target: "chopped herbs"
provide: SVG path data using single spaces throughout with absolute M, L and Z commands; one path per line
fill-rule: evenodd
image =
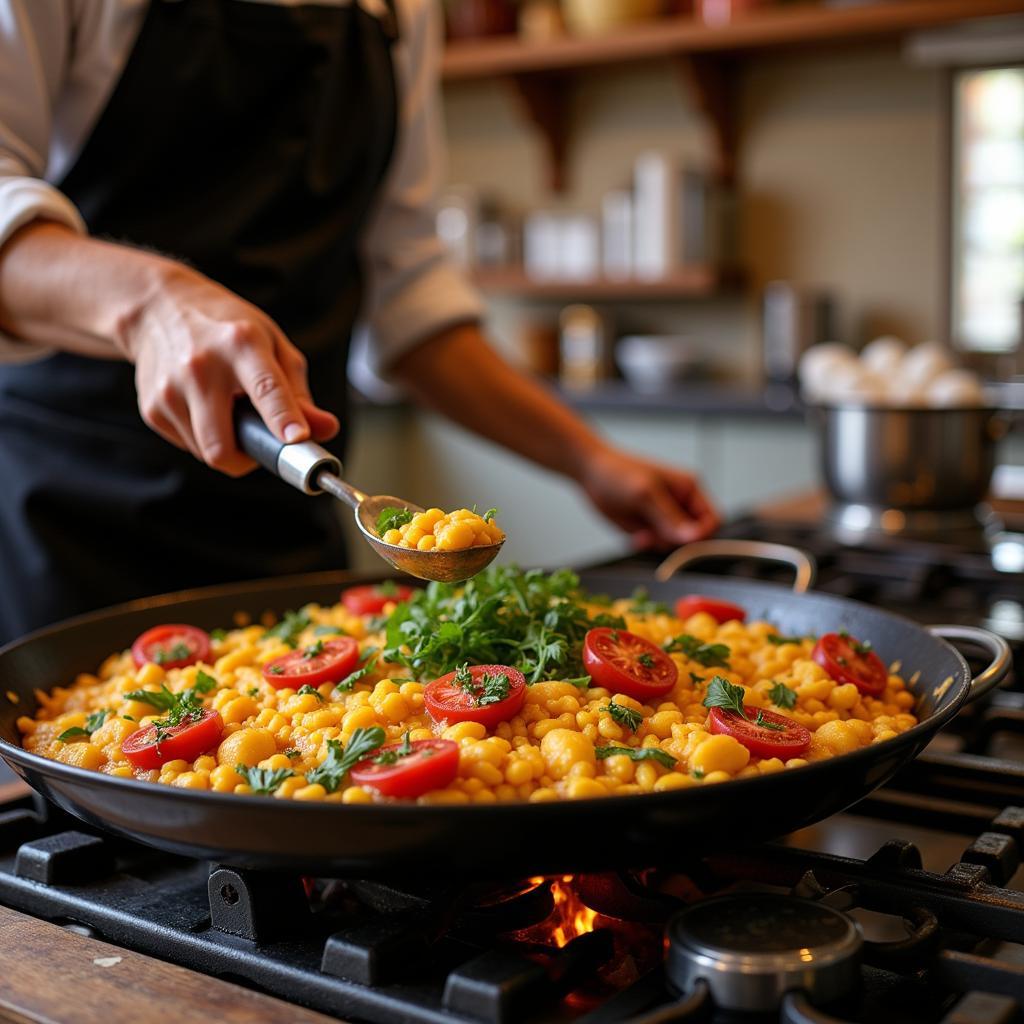
M 398 585 L 392 580 L 386 580 L 377 585 L 376 589 L 377 595 L 389 598 L 397 597 L 399 593 Z
M 275 676 L 284 674 L 284 667 L 280 665 L 271 665 L 265 670 L 270 674 Z
M 345 631 L 339 627 L 323 625 L 317 625 L 313 631 L 315 637 L 331 636 L 342 636 L 346 635 Z
M 402 743 L 397 747 L 381 751 L 373 760 L 373 764 L 384 765 L 391 765 L 397 763 L 400 759 L 413 753 L 413 747 L 410 738 L 410 734 L 408 730 L 403 737 Z
M 62 742 L 66 742 L 70 739 L 80 736 L 90 736 L 103 725 L 112 712 L 107 709 L 100 709 L 89 714 L 86 718 L 84 727 L 71 727 L 60 734 L 57 739 Z
M 216 679 L 212 676 L 200 669 L 197 673 L 195 682 L 192 688 L 195 692 L 204 694 L 209 692 L 216 688 L 218 684 Z
M 680 653 L 706 667 L 718 667 L 729 668 L 730 647 L 723 644 L 712 644 L 703 642 L 698 638 L 689 634 L 680 634 L 664 644 L 664 648 L 667 653 Z
M 485 672 L 475 677 L 469 669 L 468 662 L 457 667 L 453 682 L 472 697 L 476 706 L 481 707 L 501 702 L 509 696 L 511 681 L 506 673 L 494 674 Z
M 796 705 L 797 701 L 797 692 L 780 682 L 774 682 L 769 692 L 769 698 L 773 704 L 781 708 L 790 709 Z
M 488 523 L 495 519 L 499 512 L 498 508 L 489 508 L 483 515 L 483 520 Z
M 301 757 L 301 753 L 298 749 L 294 748 L 290 748 L 283 751 L 284 755 L 290 759 L 294 760 Z
M 242 764 L 237 764 L 234 771 L 242 777 L 255 795 L 269 795 L 275 792 L 286 779 L 293 777 L 295 773 L 289 768 L 268 769 L 255 767 L 248 767 Z
M 458 587 L 434 582 L 395 609 L 387 620 L 386 660 L 404 665 L 420 678 L 437 678 L 454 670 L 460 664 L 506 664 L 520 669 L 531 683 L 546 679 L 563 679 L 583 675 L 581 653 L 585 632 L 596 626 L 626 627 L 622 618 L 603 614 L 592 616 L 585 605 L 587 599 L 575 574 L 565 569 L 549 574 L 539 570 L 524 571 L 512 566 L 493 566 Z
M 809 638 L 802 636 L 788 636 L 776 634 L 768 634 L 765 638 L 769 643 L 776 646 L 780 646 L 788 644 L 801 644 L 804 640 Z
M 303 659 L 311 660 L 322 654 L 324 649 L 324 642 L 322 639 L 318 639 L 312 644 L 305 648 L 303 652 Z
M 754 724 L 763 728 L 773 731 L 785 731 L 787 726 L 784 724 L 773 722 L 766 718 L 763 711 L 759 709 L 756 716 Z
M 170 662 L 188 659 L 192 656 L 192 650 L 188 644 L 180 640 L 167 647 L 157 647 L 152 650 L 152 661 L 161 666 Z
M 670 769 L 676 766 L 676 760 L 664 751 L 656 747 L 647 747 L 635 748 L 623 746 L 600 746 L 595 748 L 596 757 L 600 760 L 619 755 L 625 755 L 634 761 L 653 760 L 665 767 Z
M 718 707 L 736 713 L 742 717 L 746 717 L 744 706 L 745 691 L 742 686 L 734 685 L 721 676 L 715 676 L 710 681 L 703 705 L 710 708 Z
M 260 691 L 258 686 L 251 686 L 247 691 L 248 696 L 254 698 L 259 697 Z
M 704 779 L 705 775 L 704 769 L 699 768 L 695 768 L 692 773 L 693 777 L 699 781 Z
M 57 737 L 60 742 L 66 743 L 73 739 L 80 737 L 89 737 L 90 733 L 84 728 L 76 726 L 65 730 Z
M 265 636 L 278 638 L 293 648 L 297 648 L 299 637 L 303 631 L 311 625 L 311 619 L 306 611 L 287 611 L 282 619 L 274 626 L 267 630 Z
M 387 506 L 379 513 L 376 525 L 376 530 L 379 536 L 383 537 L 389 530 L 396 529 L 411 522 L 415 514 L 410 509 Z
M 863 656 L 871 653 L 873 649 L 872 645 L 870 641 L 860 641 L 852 637 L 848 631 L 844 630 L 839 630 L 839 636 L 846 641 L 852 650 L 857 654 Z M 847 664 L 843 659 L 836 659 L 841 664 Z
M 569 678 L 562 681 L 581 689 L 588 689 L 593 681 L 589 675 L 584 675 L 582 676 Z
M 215 641 L 220 642 L 226 639 L 228 634 L 227 631 L 221 628 L 218 628 L 210 631 L 210 638 Z
M 706 681 L 704 677 L 698 674 L 691 671 L 689 675 L 691 682 L 694 686 L 698 686 L 702 685 Z
M 629 612 L 640 615 L 645 614 L 668 614 L 668 607 L 664 602 L 656 601 L 650 598 L 647 589 L 641 585 L 633 591 Z
M 144 690 L 130 691 L 124 694 L 124 699 L 147 704 L 156 709 L 162 711 L 170 710 L 179 701 L 179 695 L 170 690 L 165 683 L 161 683 L 160 691 Z
M 359 728 L 354 731 L 348 745 L 344 747 L 339 740 L 327 740 L 328 756 L 322 764 L 307 774 L 307 779 L 310 784 L 320 784 L 329 792 L 334 792 L 340 787 L 351 768 L 381 746 L 386 738 L 385 732 L 379 725 L 368 728 Z
M 309 684 L 304 684 L 297 690 L 297 695 L 311 695 L 316 697 L 319 701 L 323 702 L 324 698 L 317 688 L 315 688 Z
M 645 668 L 653 668 L 655 664 L 653 656 L 646 652 L 640 654 L 637 658 L 638 663 Z
M 378 651 L 374 650 L 368 656 L 362 667 L 354 671 L 335 685 L 334 689 L 337 691 L 347 691 L 352 689 L 356 683 L 363 679 L 372 672 L 376 665 L 379 655 Z
M 631 707 L 617 704 L 613 698 L 608 705 L 601 707 L 600 711 L 606 712 L 618 723 L 626 727 L 632 732 L 636 732 L 643 720 L 642 714 Z

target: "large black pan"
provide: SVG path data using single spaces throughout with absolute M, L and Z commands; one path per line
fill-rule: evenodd
M 872 642 L 885 661 L 901 660 L 905 677 L 913 678 L 920 724 L 891 741 L 794 771 L 660 794 L 545 804 L 441 806 L 320 804 L 188 790 L 110 777 L 32 755 L 20 747 L 14 719 L 35 709 L 34 688 L 50 688 L 98 665 L 110 651 L 123 649 L 144 629 L 164 621 L 186 621 L 211 629 L 231 622 L 237 610 L 257 616 L 269 609 L 279 613 L 311 601 L 332 603 L 351 576 L 324 574 L 203 589 L 123 605 L 42 630 L 0 650 L 0 755 L 35 789 L 90 824 L 175 852 L 249 868 L 298 870 L 321 875 L 368 875 L 402 871 L 483 875 L 543 873 L 648 864 L 713 847 L 776 836 L 833 814 L 866 795 L 922 750 L 936 731 L 953 717 L 967 698 L 998 683 L 1010 657 L 1003 641 L 983 631 L 945 627 L 931 632 L 898 616 L 836 597 L 792 592 L 780 586 L 689 574 L 666 581 L 642 580 L 617 573 L 583 573 L 584 584 L 594 591 L 624 596 L 643 581 L 656 599 L 670 600 L 687 591 L 718 596 L 745 606 L 752 618 L 766 618 L 788 634 L 816 634 L 843 629 Z M 973 640 L 990 650 L 994 663 L 974 683 L 965 660 L 941 635 Z

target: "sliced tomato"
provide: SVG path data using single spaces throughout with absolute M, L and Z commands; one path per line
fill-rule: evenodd
M 701 595 L 685 595 L 677 600 L 675 607 L 676 616 L 681 619 L 687 619 L 694 615 L 703 612 L 709 615 L 721 624 L 730 620 L 745 621 L 746 611 L 742 607 L 723 600 Z
M 512 718 L 520 711 L 525 700 L 526 686 L 525 677 L 517 669 L 503 665 L 470 666 L 469 671 L 473 683 L 472 687 L 461 686 L 457 680 L 458 672 L 451 672 L 429 683 L 424 692 L 424 703 L 428 712 L 435 721 L 453 723 L 471 720 L 491 729 L 501 722 Z M 504 675 L 508 681 L 507 697 L 495 701 L 484 694 L 484 675 L 494 678 Z
M 646 639 L 624 630 L 604 627 L 589 630 L 584 639 L 583 664 L 595 685 L 644 701 L 664 695 L 672 689 L 678 679 L 678 670 L 672 659 L 661 649 Z
M 131 650 L 134 662 L 140 668 L 147 663 L 156 663 L 165 669 L 182 668 L 200 661 L 208 661 L 211 653 L 211 640 L 208 634 L 197 627 L 185 624 L 165 624 L 148 629 L 133 642 Z
M 876 653 L 869 646 L 846 634 L 830 633 L 821 636 L 813 650 L 812 657 L 837 683 L 852 683 L 862 692 L 871 696 L 878 696 L 884 692 L 888 679 L 888 673 L 884 664 Z
M 262 673 L 266 681 L 278 689 L 287 688 L 298 689 L 304 685 L 317 687 L 326 682 L 336 683 L 348 676 L 357 666 L 360 656 L 358 642 L 353 638 L 348 636 L 324 641 L 320 641 L 272 660 L 263 666 Z
M 397 603 L 407 601 L 415 594 L 415 589 L 405 585 L 390 583 L 385 584 L 358 586 L 346 589 L 341 593 L 341 601 L 350 612 L 357 615 L 375 615 L 381 613 L 388 602 Z
M 351 769 L 350 778 L 357 785 L 374 788 L 383 796 L 410 799 L 427 792 L 448 786 L 456 778 L 459 761 L 459 747 L 454 741 L 442 739 L 426 739 L 412 742 L 410 752 L 404 753 L 404 744 L 394 744 L 383 747 Z
M 736 711 L 718 707 L 711 708 L 709 714 L 709 731 L 713 734 L 730 735 L 748 749 L 753 756 L 786 760 L 799 756 L 807 749 L 812 735 L 804 726 L 776 712 L 745 705 L 746 718 L 739 715 Z M 758 724 L 758 717 L 763 724 Z
M 218 712 L 209 708 L 202 711 L 199 717 L 168 729 L 161 740 L 157 742 L 157 726 L 151 725 L 139 730 L 129 736 L 122 744 L 122 750 L 133 767 L 148 770 L 156 769 L 166 762 L 179 759 L 191 762 L 219 744 L 223 733 L 223 722 Z

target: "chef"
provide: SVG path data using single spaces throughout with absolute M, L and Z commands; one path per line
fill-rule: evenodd
M 279 439 L 327 441 L 340 454 L 347 434 L 346 365 L 350 335 L 359 316 L 370 328 L 374 367 L 427 406 L 579 484 L 597 508 L 644 544 L 675 545 L 703 537 L 716 527 L 715 512 L 692 475 L 612 448 L 540 385 L 503 362 L 480 333 L 480 301 L 448 259 L 434 231 L 431 202 L 440 181 L 442 145 L 438 122 L 439 2 L 421 0 L 0 0 L 0 607 L 0 641 L 84 610 L 153 593 L 230 580 L 337 567 L 343 554 L 338 521 L 329 500 L 310 500 L 261 471 L 235 446 L 230 412 L 237 397 L 246 395 Z

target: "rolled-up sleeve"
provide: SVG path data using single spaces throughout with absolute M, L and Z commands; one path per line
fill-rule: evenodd
M 0 247 L 23 226 L 38 218 L 58 222 L 84 234 L 86 227 L 77 209 L 66 196 L 44 179 L 48 160 L 53 117 L 53 102 L 68 55 L 66 49 L 72 34 L 65 3 L 60 0 L 0 0 Z M 7 362 L 36 359 L 49 353 L 47 349 L 0 334 L 0 361 Z
M 383 374 L 403 354 L 445 328 L 481 319 L 484 308 L 479 296 L 452 261 L 435 230 L 435 201 L 443 179 L 444 150 L 440 111 L 439 78 L 441 47 L 440 5 L 434 0 L 406 0 L 400 6 L 402 39 L 396 53 L 400 103 L 397 147 L 378 210 L 371 221 L 363 249 L 368 281 L 366 317 L 371 337 L 370 357 L 375 370 Z

